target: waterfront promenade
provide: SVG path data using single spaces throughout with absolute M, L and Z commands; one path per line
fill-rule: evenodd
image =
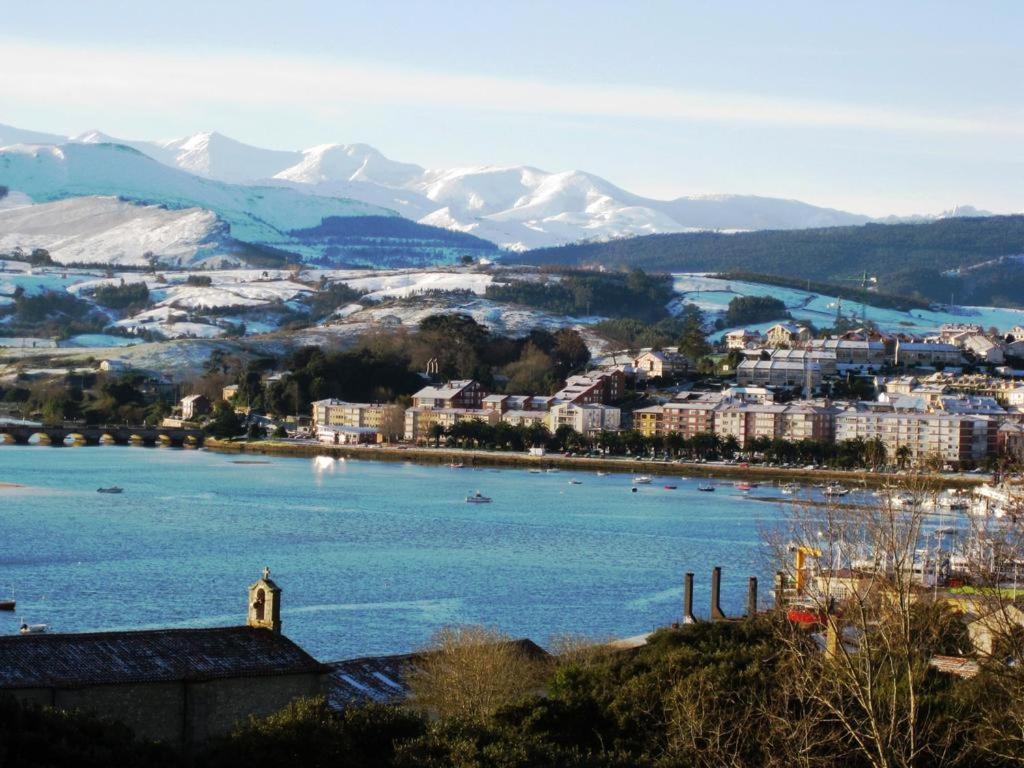
M 208 438 L 204 447 L 218 451 L 300 457 L 326 456 L 386 461 L 409 461 L 427 464 L 463 464 L 470 466 L 533 468 L 549 468 L 686 477 L 716 477 L 732 479 L 784 480 L 798 482 L 839 482 L 850 485 L 876 487 L 896 483 L 905 473 L 888 473 L 854 470 L 773 467 L 755 464 L 745 465 L 741 463 L 664 461 L 646 458 L 565 456 L 557 453 L 535 456 L 520 452 L 393 445 L 355 446 L 331 446 L 312 441 L 274 440 L 242 441 L 221 441 Z M 935 473 L 930 478 L 944 487 L 964 488 L 978 486 L 991 481 L 991 475 L 964 473 Z

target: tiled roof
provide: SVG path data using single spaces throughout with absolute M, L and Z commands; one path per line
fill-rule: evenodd
M 327 700 L 332 709 L 340 710 L 350 705 L 357 705 L 369 702 L 382 703 L 395 703 L 408 697 L 407 675 L 416 657 L 413 653 L 390 656 L 368 657 L 330 663 L 326 689 Z
M 240 627 L 67 634 L 38 634 L 0 637 L 0 689 L 48 687 L 69 687 L 98 684 L 165 682 L 326 672 L 327 668 L 286 637 L 268 629 Z

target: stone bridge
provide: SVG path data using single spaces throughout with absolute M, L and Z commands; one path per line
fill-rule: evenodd
M 203 430 L 177 427 L 110 425 L 89 426 L 83 425 L 34 425 L 0 423 L 0 443 L 28 444 L 34 441 L 40 444 L 58 446 L 69 444 L 84 445 L 116 444 L 121 445 L 167 445 L 183 447 L 200 447 L 204 438 Z

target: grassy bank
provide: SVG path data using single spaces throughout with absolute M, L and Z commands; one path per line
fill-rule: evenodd
M 541 457 L 511 452 L 438 448 L 384 446 L 372 447 L 337 446 L 270 440 L 232 442 L 209 439 L 204 446 L 210 450 L 243 454 L 256 454 L 310 458 L 320 455 L 382 461 L 404 461 L 441 465 L 461 463 L 467 466 L 508 467 L 528 469 L 567 469 L 585 471 L 603 471 L 678 477 L 698 477 L 755 480 L 781 480 L 799 482 L 823 482 L 834 481 L 849 485 L 879 487 L 896 481 L 900 476 L 863 471 L 788 469 L 772 467 L 685 463 L 617 458 L 566 457 L 552 453 Z M 985 476 L 941 474 L 933 476 L 934 481 L 945 487 L 965 488 L 979 485 L 989 479 Z

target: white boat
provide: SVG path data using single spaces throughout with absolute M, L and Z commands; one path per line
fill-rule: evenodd
M 491 503 L 492 499 L 489 497 L 483 495 L 478 491 L 473 494 L 466 497 L 466 502 L 469 503 L 478 504 Z
M 638 485 L 642 485 L 651 484 L 652 478 L 646 475 L 635 477 L 633 479 L 633 484 Z
M 793 495 L 800 487 L 795 483 L 787 483 L 780 486 L 780 492 L 785 495 Z
M 558 473 L 560 469 L 556 468 L 550 468 L 545 471 L 548 473 Z
M 597 476 L 602 477 L 607 476 L 609 473 L 605 471 L 598 470 L 596 473 Z
M 449 464 L 449 467 L 453 469 L 460 469 L 464 467 L 464 464 L 461 462 L 453 462 Z
M 715 486 L 710 483 L 698 485 L 697 490 L 701 492 L 715 492 Z
M 827 497 L 840 497 L 848 495 L 851 491 L 837 484 L 830 484 L 823 489 L 823 494 Z
M 529 469 L 529 473 L 534 474 L 542 474 L 544 471 L 540 469 Z
M 18 630 L 22 634 L 38 634 L 45 633 L 48 629 L 48 625 L 39 623 L 35 624 L 31 624 L 23 622 Z
M 314 458 L 314 467 L 319 470 L 331 469 L 336 465 L 336 461 L 332 456 L 319 455 Z

